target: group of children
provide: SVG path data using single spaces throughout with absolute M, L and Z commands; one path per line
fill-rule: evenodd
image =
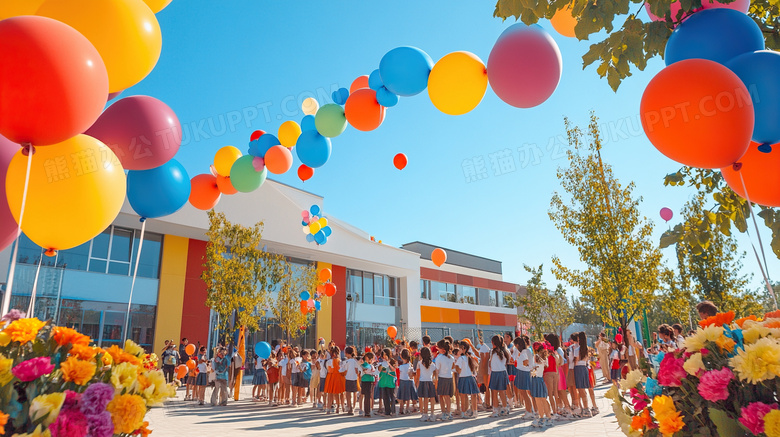
M 361 352 L 354 347 L 346 347 L 343 352 L 333 343 L 316 351 L 284 347 L 267 359 L 255 358 L 253 399 L 267 402 L 272 406 L 284 405 L 301 406 L 310 399 L 313 408 L 321 408 L 324 413 L 371 416 L 378 401 L 378 414 L 390 416 L 420 413 L 422 422 L 449 421 L 455 417 L 476 418 L 479 411 L 492 411 L 491 418 L 507 415 L 515 408 L 524 407 L 526 412 L 521 419 L 531 419 L 534 427 L 550 426 L 555 419 L 587 417 L 597 413 L 591 357 L 584 332 L 573 334 L 564 351 L 557 336 L 549 333 L 544 340 L 531 343 L 529 337 L 493 336 L 489 345 L 480 340 L 477 348 L 468 339 L 456 341 L 449 336 L 433 345 L 425 335 L 421 348 L 413 340 L 408 347 Z M 437 402 L 440 412 L 436 414 Z

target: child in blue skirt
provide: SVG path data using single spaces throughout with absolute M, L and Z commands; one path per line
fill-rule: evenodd
M 536 409 L 540 417 L 533 420 L 531 426 L 539 428 L 552 425 L 551 410 L 547 400 L 548 396 L 547 388 L 543 378 L 544 370 L 547 364 L 548 352 L 543 343 L 539 342 L 534 342 L 533 347 L 534 353 L 535 351 L 533 366 L 531 373 L 531 394 L 535 403 Z
M 402 363 L 399 368 L 400 384 L 398 390 L 398 398 L 401 404 L 399 414 L 407 414 L 411 413 L 410 405 L 412 401 L 417 401 L 418 399 L 417 391 L 415 387 L 413 379 L 414 371 L 410 365 L 411 357 L 408 349 L 402 349 L 401 356 Z

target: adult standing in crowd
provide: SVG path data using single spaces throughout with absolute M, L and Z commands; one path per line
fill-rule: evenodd
M 599 336 L 595 343 L 596 348 L 598 353 L 599 361 L 602 373 L 603 378 L 608 381 L 610 380 L 610 368 L 608 360 L 608 356 L 611 348 L 609 342 L 606 338 L 606 334 L 602 331 Z
M 676 323 L 672 325 L 672 328 L 674 332 L 675 341 L 678 349 L 682 349 L 683 348 L 684 340 L 685 342 L 683 334 L 682 336 L 683 329 L 681 324 L 680 323 Z
M 220 347 L 217 352 L 217 356 L 213 359 L 212 370 L 216 376 L 215 387 L 212 393 L 211 400 L 211 405 L 214 406 L 218 405 L 223 406 L 227 406 L 228 393 L 227 389 L 228 377 L 228 370 L 230 363 L 230 359 L 226 355 L 226 347 Z
M 175 345 L 169 342 L 166 348 L 163 352 L 161 357 L 163 365 L 163 372 L 165 376 L 167 383 L 172 383 L 174 380 L 174 371 L 177 365 L 181 362 L 180 357 L 178 352 L 175 348 Z
M 179 345 L 178 351 L 179 355 L 179 362 L 182 364 L 186 364 L 190 359 L 190 355 L 186 352 L 186 348 L 188 344 L 188 338 L 184 337 Z M 186 380 L 187 376 L 183 377 L 183 382 L 187 381 Z

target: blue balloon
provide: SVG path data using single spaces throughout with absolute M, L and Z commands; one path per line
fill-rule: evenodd
M 392 107 L 396 105 L 399 101 L 399 96 L 389 91 L 386 87 L 382 86 L 376 93 L 376 99 L 378 103 L 382 106 L 387 107 Z
M 312 115 L 307 115 L 303 117 L 303 118 L 300 125 L 303 132 L 308 131 L 316 131 L 315 117 Z
M 427 86 L 429 76 L 434 64 L 429 55 L 420 49 L 413 47 L 398 47 L 385 54 L 381 60 L 379 68 L 381 80 L 384 86 L 393 93 L 402 96 L 412 96 L 421 93 Z
M 321 311 L 321 302 L 319 301 L 315 301 L 315 310 L 319 311 L 320 309 Z
M 257 139 L 249 143 L 249 154 L 256 157 L 264 157 L 267 151 L 272 147 L 281 144 L 277 137 L 271 134 L 266 133 Z
M 173 158 L 161 166 L 147 170 L 132 170 L 127 173 L 127 196 L 132 209 L 143 218 L 156 218 L 172 214 L 184 206 L 189 199 L 191 187 L 190 179 L 183 165 Z
M 743 54 L 733 59 L 726 64 L 743 82 L 748 89 L 754 106 L 755 119 L 752 140 L 760 144 L 774 144 L 780 141 L 780 53 L 768 50 Z M 734 104 L 745 103 L 738 100 Z
M 302 291 L 300 294 L 300 299 L 303 301 L 309 300 L 310 298 L 311 297 L 309 292 L 307 291 Z
M 312 216 L 319 216 L 321 210 L 319 206 L 315 204 L 310 207 L 310 211 L 309 211 Z
M 349 90 L 345 88 L 339 88 L 338 90 L 333 92 L 332 95 L 333 102 L 339 105 L 343 105 L 347 102 L 346 101 L 349 96 Z
M 320 230 L 314 235 L 314 239 L 317 244 L 322 245 L 327 241 L 327 238 L 324 233 Z
M 262 359 L 266 359 L 270 357 L 272 350 L 270 344 L 264 341 L 256 343 L 254 350 L 257 356 Z
M 307 234 L 306 237 L 306 241 L 310 243 L 315 241 L 314 237 L 315 236 L 311 234 Z
M 380 88 L 384 86 L 380 75 L 379 69 L 375 69 L 369 76 L 369 88 L 375 91 L 379 90 Z
M 330 139 L 323 136 L 315 130 L 303 131 L 297 140 L 295 150 L 301 162 L 309 167 L 314 168 L 320 167 L 326 163 L 330 157 L 332 148 Z
M 741 12 L 734 10 L 722 8 L 700 10 L 677 26 L 668 41 L 665 50 L 665 62 L 667 66 L 682 60 L 697 58 L 711 60 L 725 65 L 731 59 L 742 54 L 765 49 L 765 43 L 762 31 L 752 18 Z
M 332 230 L 331 230 L 330 226 L 325 226 L 325 227 L 321 229 L 321 230 L 327 238 L 328 237 L 332 234 Z
M 308 226 L 308 224 L 304 221 L 302 221 L 302 226 Z

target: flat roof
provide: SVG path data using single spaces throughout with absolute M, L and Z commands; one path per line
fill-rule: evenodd
M 498 274 L 502 274 L 502 263 L 499 261 L 463 252 L 429 244 L 418 241 L 402 244 L 403 249 L 414 252 L 419 253 L 421 258 L 430 260 L 432 251 L 437 248 L 441 248 L 447 252 L 447 263 L 454 265 Z

